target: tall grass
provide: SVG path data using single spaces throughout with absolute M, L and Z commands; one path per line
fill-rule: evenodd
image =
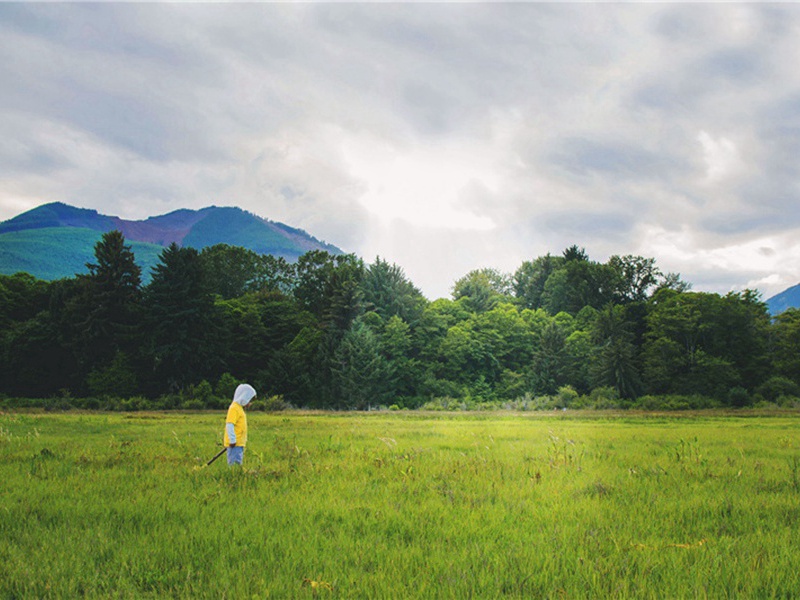
M 797 543 L 800 511 L 798 417 L 678 417 L 404 414 L 250 414 L 250 441 L 243 469 L 230 470 L 222 459 L 207 468 L 202 467 L 219 445 L 224 414 L 6 414 L 0 416 L 0 597 L 373 598 L 659 598 L 800 596 Z

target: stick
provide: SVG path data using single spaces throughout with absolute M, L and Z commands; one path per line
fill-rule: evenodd
M 227 448 L 228 447 L 223 447 L 222 450 L 206 463 L 206 467 L 210 465 L 218 458 L 224 453 L 226 452 Z

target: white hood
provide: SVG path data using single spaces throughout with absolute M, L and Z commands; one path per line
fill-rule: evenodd
M 236 389 L 234 396 L 233 401 L 239 404 L 244 407 L 256 396 L 256 391 L 251 385 L 247 384 L 240 384 Z

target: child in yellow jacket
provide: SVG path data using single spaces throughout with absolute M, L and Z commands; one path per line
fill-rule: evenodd
M 229 465 L 241 465 L 243 461 L 244 450 L 247 440 L 247 421 L 244 409 L 256 395 L 255 389 L 248 384 L 241 384 L 236 389 L 233 400 L 227 412 L 224 440 L 227 451 L 227 460 Z

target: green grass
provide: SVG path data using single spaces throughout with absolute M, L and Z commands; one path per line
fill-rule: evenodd
M 800 417 L 793 415 L 752 417 L 692 416 L 556 416 L 389 413 L 372 414 L 250 413 L 250 441 L 243 469 L 229 470 L 223 460 L 202 469 L 220 442 L 224 414 L 81 414 L 5 413 L 0 420 L 0 597 L 373 598 L 759 598 L 800 596 L 797 545 L 800 511 Z

